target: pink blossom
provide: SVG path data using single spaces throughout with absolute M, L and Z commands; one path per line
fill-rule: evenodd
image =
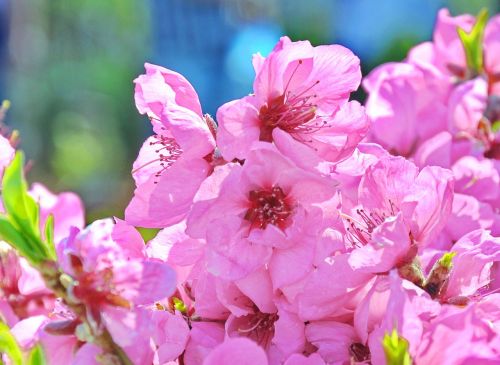
M 366 105 L 366 111 L 372 122 L 371 137 L 375 142 L 379 143 L 390 151 L 405 156 L 409 156 L 413 154 L 420 143 L 436 133 L 446 129 L 446 101 L 449 86 L 441 78 L 429 73 L 410 63 L 389 63 L 378 67 L 368 75 L 363 82 L 364 87 L 370 93 Z
M 77 345 L 78 341 L 76 337 L 72 334 L 68 335 L 53 335 L 49 334 L 45 331 L 39 336 L 41 337 L 40 341 L 42 345 L 47 363 L 58 365 L 63 365 L 72 364 L 75 354 L 77 350 Z
M 75 333 L 77 326 L 81 323 L 69 309 L 68 309 L 59 298 L 56 302 L 52 312 L 48 316 L 47 320 L 35 335 L 35 339 L 39 341 L 43 349 L 47 363 L 59 365 L 71 364 L 75 361 L 75 357 L 78 355 L 79 341 Z M 87 348 L 83 355 L 88 356 Z M 90 343 L 89 346 L 94 347 Z
M 500 238 L 492 237 L 487 231 L 481 230 L 477 230 L 469 233 L 456 242 L 452 249 L 457 254 L 453 259 L 453 265 L 444 295 L 443 300 L 460 297 L 464 298 L 471 298 L 476 294 L 480 295 L 481 291 L 489 287 L 492 281 L 491 275 L 493 266 L 498 266 L 500 259 Z
M 221 324 L 210 322 L 194 322 L 192 325 L 189 341 L 186 347 L 184 358 L 186 364 L 193 365 L 202 365 L 214 348 L 223 343 L 225 333 L 224 328 Z M 230 339 L 230 341 L 236 341 L 239 343 L 247 339 Z M 223 353 L 225 350 L 219 350 L 219 353 Z M 248 340 L 246 341 L 250 342 L 252 341 Z M 232 346 L 230 345 L 225 348 Z
M 151 261 L 137 256 L 137 249 L 130 245 L 133 241 L 117 243 L 112 238 L 114 223 L 109 219 L 95 222 L 82 231 L 73 229 L 72 234 L 57 247 L 59 261 L 64 271 L 73 277 L 74 281 L 68 288 L 68 293 L 74 301 L 84 303 L 89 309 L 89 313 L 95 320 L 98 329 L 100 325 L 100 312 L 109 310 L 114 307 L 125 309 L 132 309 L 134 305 L 151 304 L 172 294 L 175 287 L 175 274 L 166 264 Z
M 156 330 L 153 334 L 152 338 L 157 348 L 155 352 L 155 363 L 162 364 L 175 360 L 184 352 L 189 338 L 189 333 L 190 331 L 187 323 L 180 313 L 174 314 L 164 311 L 152 311 L 152 321 L 154 324 Z
M 292 237 L 302 234 L 303 229 L 317 230 L 322 228 L 313 225 L 308 227 L 304 225 L 304 219 L 321 209 L 319 204 L 334 197 L 335 189 L 331 180 L 316 173 L 304 171 L 280 153 L 270 144 L 261 143 L 249 153 L 243 166 L 236 164 L 228 164 L 214 176 L 209 178 L 203 183 L 187 222 L 187 233 L 194 238 L 206 238 L 209 252 L 207 256 L 209 271 L 215 275 L 232 279 L 239 278 L 257 269 L 269 260 L 273 248 L 291 248 L 296 241 Z M 205 189 L 219 183 L 220 187 L 204 196 Z M 223 181 L 218 180 L 221 175 L 225 176 Z
M 500 232 L 500 215 L 492 208 L 490 204 L 484 203 L 472 196 L 456 193 L 454 196 L 452 211 L 444 231 L 441 238 L 431 245 L 436 248 L 441 248 L 445 250 L 451 249 L 451 245 L 463 236 L 470 232 L 479 229 L 489 229 L 497 236 Z M 438 241 L 443 241 L 441 246 L 437 245 Z
M 50 320 L 44 315 L 39 315 L 26 318 L 17 323 L 11 328 L 11 332 L 15 337 L 17 342 L 22 349 L 27 350 L 31 349 L 36 343 L 39 339 L 39 332 L 43 326 Z
M 490 296 L 479 302 L 463 308 L 452 306 L 445 306 L 439 316 L 432 321 L 426 331 L 419 346 L 418 354 L 415 358 L 416 362 L 433 365 L 447 363 L 453 364 L 457 363 L 472 364 L 493 363 L 497 361 L 500 355 L 498 351 L 498 333 L 495 329 L 498 322 L 499 306 L 499 294 Z
M 439 68 L 443 72 L 451 73 L 453 75 L 465 73 L 466 66 L 465 53 L 457 32 L 457 28 L 461 28 L 468 32 L 470 31 L 475 21 L 474 17 L 468 14 L 460 15 L 455 17 L 451 16 L 448 9 L 441 9 L 438 14 L 435 28 L 433 36 L 433 42 L 435 58 L 432 60 Z
M 1 135 L 0 136 L 0 177 L 3 176 L 3 172 L 6 166 L 7 167 L 13 159 L 15 154 L 15 150 L 12 146 L 8 139 Z
M 23 257 L 19 257 L 17 253 L 3 242 L 0 241 L 0 313 L 9 326 L 12 326 L 21 320 L 29 318 L 33 316 L 47 315 L 52 309 L 54 304 L 54 295 L 48 291 L 42 278 L 38 271 L 31 267 Z
M 470 14 L 452 17 L 446 9 L 442 9 L 439 13 L 435 29 L 433 42 L 424 43 L 411 50 L 405 62 L 382 65 L 371 73 L 364 82 L 364 86 L 370 93 L 367 103 L 367 114 L 372 118 L 374 126 L 372 138 L 394 152 L 409 157 L 416 154 L 417 163 L 422 166 L 422 158 L 429 164 L 437 163 L 440 158 L 449 159 L 447 155 L 432 155 L 425 144 L 439 134 L 447 131 L 451 133 L 452 144 L 461 144 L 465 139 L 474 143 L 474 151 L 463 152 L 467 154 L 482 154 L 489 158 L 497 158 L 497 137 L 490 127 L 497 119 L 498 72 L 493 65 L 498 46 L 496 34 L 498 27 L 498 16 L 491 19 L 487 24 L 483 41 L 484 57 L 484 69 L 472 70 L 468 68 L 463 44 L 458 35 L 459 28 L 469 32 L 476 21 Z M 454 156 L 450 161 L 445 163 L 454 163 Z M 439 148 L 440 153 L 447 151 Z
M 409 343 L 410 349 L 410 355 L 415 356 L 424 330 L 424 324 L 420 316 L 432 307 L 432 301 L 426 293 L 409 282 L 402 280 L 394 270 L 389 277 L 389 289 L 390 293 L 388 298 L 386 307 L 381 321 L 369 335 L 368 344 L 370 351 L 371 362 L 375 365 L 380 364 L 385 364 L 385 358 L 382 347 L 382 340 L 385 333 L 389 333 L 395 328 L 399 335 L 406 339 Z
M 170 132 L 175 140 L 188 154 L 205 155 L 211 152 L 214 147 L 213 135 L 202 113 L 197 94 L 189 82 L 182 75 L 157 65 L 145 63 L 146 74 L 141 75 L 134 81 L 136 85 L 135 96 L 137 108 L 141 114 L 146 114 L 153 119 L 153 126 L 157 134 L 161 134 L 164 130 L 162 126 Z
M 455 190 L 460 193 L 476 197 L 479 201 L 488 202 L 496 206 L 500 200 L 500 174 L 495 165 L 494 161 L 483 158 L 478 158 L 471 156 L 464 156 L 455 162 L 452 167 L 455 178 Z
M 294 354 L 289 357 L 284 364 L 285 365 L 326 365 L 325 361 L 323 360 L 319 354 L 315 353 L 314 353 L 307 357 L 303 355 L 299 354 Z
M 40 183 L 34 183 L 31 188 L 30 195 L 36 200 L 40 207 L 40 225 L 42 232 L 46 220 L 49 215 L 53 215 L 54 221 L 54 241 L 57 243 L 68 236 L 71 227 L 82 229 L 85 223 L 84 210 L 83 204 L 80 198 L 75 194 L 71 192 L 65 192 L 55 195 Z
M 309 342 L 319 349 L 317 351 L 326 364 L 347 364 L 353 362 L 361 362 L 369 360 L 369 350 L 360 341 L 354 329 L 351 325 L 345 323 L 332 321 L 320 321 L 316 322 L 312 322 L 306 326 L 306 337 Z
M 490 91 L 496 95 L 500 95 L 500 68 L 497 61 L 500 55 L 500 42 L 498 38 L 498 35 L 500 31 L 500 16 L 496 15 L 490 19 L 486 27 L 484 37 L 484 65 L 486 73 L 489 75 Z
M 214 349 L 204 360 L 203 365 L 230 365 L 234 364 L 249 365 L 267 365 L 268 363 L 265 353 L 262 349 L 252 341 L 244 338 L 239 338 L 235 339 L 228 339 Z
M 470 138 L 483 138 L 477 133 L 480 133 L 479 124 L 486 110 L 488 98 L 487 87 L 487 82 L 483 79 L 479 77 L 465 82 L 454 88 L 449 97 L 448 104 L 448 116 L 449 130 L 460 135 L 470 136 Z
M 416 166 L 402 158 L 392 157 L 382 159 L 376 164 L 368 168 L 360 183 L 359 190 L 359 198 L 362 208 L 356 208 L 355 214 L 346 216 L 348 239 L 355 248 L 350 255 L 349 262 L 354 268 L 371 272 L 385 272 L 411 259 L 416 253 L 416 246 L 428 244 L 445 227 L 447 217 L 451 213 L 453 194 L 453 178 L 449 171 L 436 167 L 427 167 L 419 172 Z
M 127 310 L 116 305 L 114 306 L 109 306 L 103 310 L 101 316 L 103 323 L 110 334 L 114 342 L 123 349 L 130 360 L 135 364 L 152 364 L 155 355 L 155 350 L 158 350 L 161 345 L 168 347 L 168 339 L 162 336 L 162 329 L 155 327 L 160 325 L 161 321 L 154 321 L 152 315 L 155 313 L 150 310 L 142 307 L 137 307 Z M 169 354 L 161 352 L 156 354 L 167 360 Z M 182 344 L 184 335 L 179 332 L 179 338 Z M 151 341 L 153 337 L 160 342 Z
M 360 80 L 359 59 L 343 46 L 335 45 L 312 47 L 308 41 L 292 42 L 288 37 L 282 37 L 273 50 L 266 58 L 253 58 L 259 61 L 254 63 L 256 74 L 252 95 L 225 104 L 217 111 L 217 119 L 220 124 L 217 136 L 218 145 L 225 159 L 229 161 L 235 158 L 245 159 L 255 141 L 274 142 L 284 154 L 289 155 L 302 144 L 306 145 L 327 161 L 336 162 L 349 156 L 367 132 L 368 124 L 363 108 L 356 102 L 348 103 L 349 94 L 358 87 Z
M 215 158 L 214 153 L 215 143 L 214 139 L 215 125 L 210 117 L 202 115 L 197 94 L 187 80 L 181 75 L 156 65 L 146 64 L 146 74 L 136 78 L 136 103 L 138 111 L 150 117 L 156 134 L 145 141 L 134 164 L 132 173 L 137 186 L 132 200 L 126 210 L 126 220 L 135 225 L 146 227 L 164 227 L 180 221 L 188 211 L 193 197 L 202 181 L 210 173 L 211 165 Z
M 336 317 L 341 317 L 352 314 L 356 305 L 364 295 L 374 275 L 358 270 L 354 270 L 348 261 L 349 259 L 349 254 L 339 254 L 324 259 L 320 265 L 308 275 L 302 288 L 296 299 L 297 303 L 299 317 L 304 320 L 318 320 L 329 317 L 333 319 Z
M 338 45 L 313 47 L 309 42 L 282 37 L 268 57 L 255 55 L 252 61 L 256 74 L 252 95 L 224 104 L 218 111 L 220 129 L 208 115 L 203 115 L 196 91 L 181 74 L 146 63 L 146 73 L 136 78 L 135 102 L 140 113 L 149 116 L 155 133 L 143 145 L 131 171 L 137 187 L 123 219 L 99 219 L 85 228 L 81 201 L 71 193 L 56 195 L 36 183 L 30 193 L 40 205 L 42 228 L 50 213 L 55 217 L 57 261 L 31 266 L 13 250 L 0 244 L 0 313 L 24 352 L 40 343 L 49 364 L 115 364 L 117 351 L 123 351 L 133 364 L 174 365 L 339 365 L 396 363 L 402 357 L 387 345 L 387 334 L 397 334 L 405 359 L 415 364 L 494 364 L 500 357 L 500 139 L 496 123 L 500 117 L 499 16 L 488 21 L 483 41 L 484 66 L 470 65 L 457 29 L 470 30 L 476 20 L 468 15 L 453 17 L 444 9 L 439 12 L 432 41 L 413 47 L 405 61 L 378 66 L 363 82 L 370 94 L 366 107 L 374 127 L 365 141 L 369 123 L 362 106 L 348 99 L 360 82 L 359 60 L 348 50 Z M 39 240 L 24 231 L 25 213 L 20 205 L 19 216 L 2 215 L 1 235 L 11 243 Z M 0 150 L 8 152 L 0 158 L 0 174 L 12 155 L 12 147 L 0 138 Z M 148 243 L 134 225 L 160 229 Z M 57 298 L 45 286 L 49 282 L 63 298 Z
M 305 343 L 304 332 L 304 323 L 294 314 L 289 312 L 285 309 L 276 307 L 277 299 L 274 294 L 269 274 L 266 270 L 262 269 L 243 279 L 232 282 L 212 277 L 215 289 L 216 298 L 227 310 L 230 314 L 226 316 L 225 325 L 226 337 L 246 337 L 254 341 L 267 352 L 270 364 L 278 364 L 282 362 L 291 354 L 302 351 Z M 208 300 L 206 296 L 199 297 L 195 291 L 195 301 Z M 199 312 L 196 305 L 196 313 L 206 319 L 203 313 Z

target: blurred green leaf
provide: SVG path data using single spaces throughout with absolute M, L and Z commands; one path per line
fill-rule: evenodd
M 29 261 L 35 265 L 43 261 L 45 255 L 33 245 L 31 241 L 21 233 L 18 230 L 11 222 L 8 217 L 0 214 L 0 238 L 7 242 L 19 252 L 23 256 Z
M 55 254 L 54 234 L 54 218 L 53 214 L 50 214 L 47 218 L 45 224 L 44 231 L 45 235 L 45 239 L 48 244 L 49 249 L 54 251 L 50 253 L 54 255 L 55 258 L 56 252 Z
M 27 186 L 23 174 L 24 158 L 22 152 L 17 152 L 15 157 L 11 164 L 5 170 L 2 186 L 3 191 L 2 196 L 4 204 L 6 210 L 20 228 L 22 228 L 30 232 L 36 231 L 38 220 L 38 208 L 35 202 L 27 193 Z
M 402 337 L 399 336 L 396 329 L 393 329 L 392 334 L 386 333 L 383 339 L 382 343 L 386 359 L 386 365 L 411 365 L 412 361 L 408 351 L 409 347 L 408 341 Z
M 40 345 L 36 345 L 30 352 L 28 356 L 28 358 L 27 365 L 45 365 L 46 363 L 44 354 L 42 349 Z
M 175 309 L 182 313 L 186 313 L 187 311 L 187 307 L 186 307 L 184 302 L 180 299 L 176 297 L 173 297 L 172 299 L 174 306 Z
M 13 365 L 22 365 L 22 353 L 15 339 L 11 333 L 8 326 L 4 323 L 0 321 L 0 353 L 5 353 L 11 360 Z
M 136 227 L 137 230 L 140 234 L 145 242 L 147 242 L 152 239 L 156 237 L 156 236 L 160 230 L 161 229 L 151 228 Z
M 462 28 L 458 28 L 458 34 L 462 42 L 465 52 L 468 69 L 472 71 L 477 75 L 483 71 L 483 37 L 488 17 L 488 10 L 484 8 L 480 12 L 476 18 L 476 22 L 470 32 L 468 33 Z
M 32 263 L 36 265 L 42 261 L 56 258 L 55 251 L 52 243 L 46 245 L 41 237 L 39 225 L 39 208 L 35 201 L 28 193 L 27 186 L 23 172 L 24 160 L 22 152 L 17 152 L 15 157 L 12 162 L 5 170 L 2 185 L 2 198 L 6 212 L 6 216 L 0 216 L 0 235 Z
M 451 269 L 452 265 L 452 261 L 454 257 L 455 257 L 457 253 L 453 251 L 449 252 L 447 252 L 443 254 L 441 258 L 439 260 L 439 264 L 444 268 L 448 270 Z

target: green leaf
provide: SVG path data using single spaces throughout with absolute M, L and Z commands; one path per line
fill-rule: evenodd
M 27 365 L 45 365 L 46 363 L 44 354 L 42 349 L 40 345 L 36 345 L 30 352 L 28 356 Z
M 11 333 L 8 327 L 4 322 L 0 322 L 0 353 L 5 353 L 11 360 L 13 365 L 22 365 L 22 353 L 15 339 Z
M 498 120 L 493 122 L 491 128 L 493 133 L 495 133 L 499 131 L 500 131 L 500 120 Z
M 396 329 L 393 329 L 392 334 L 386 333 L 383 339 L 382 343 L 386 359 L 386 365 L 411 365 L 412 361 L 408 351 L 409 345 L 408 341 L 402 337 L 399 336 Z
M 161 229 L 151 228 L 136 227 L 137 230 L 140 234 L 145 242 L 147 242 L 155 237 L 160 230 Z
M 45 256 L 42 252 L 35 247 L 29 238 L 25 237 L 14 225 L 9 219 L 9 218 L 3 215 L 0 215 L 0 238 L 7 242 L 29 261 L 35 265 L 39 263 L 44 260 Z
M 45 241 L 47 242 L 49 250 L 51 251 L 50 253 L 54 255 L 54 258 L 56 256 L 54 240 L 54 218 L 53 214 L 50 214 L 47 218 L 45 222 L 44 232 L 45 234 Z
M 35 224 L 38 220 L 38 209 L 34 201 L 27 193 L 27 185 L 24 179 L 23 172 L 24 160 L 22 152 L 17 152 L 15 157 L 10 165 L 5 170 L 2 185 L 2 196 L 5 208 L 9 215 L 13 217 L 17 225 L 26 230 L 32 232 L 37 228 Z
M 43 260 L 55 259 L 56 255 L 52 244 L 47 245 L 42 241 L 39 225 L 39 208 L 36 202 L 28 193 L 27 184 L 24 178 L 23 169 L 23 153 L 17 152 L 15 157 L 11 163 L 5 170 L 2 185 L 2 197 L 7 215 L 6 219 L 3 220 L 0 232 L 12 246 L 17 249 L 33 263 L 38 263 Z M 13 233 L 17 230 L 17 234 Z
M 187 312 L 187 308 L 182 300 L 176 297 L 172 297 L 172 299 L 174 306 L 175 309 L 182 313 L 186 313 Z
M 456 252 L 450 251 L 452 252 L 447 252 L 443 254 L 441 258 L 439 260 L 439 264 L 444 268 L 449 270 L 450 268 L 451 270 L 452 263 L 452 259 L 456 256 Z
M 462 28 L 458 28 L 458 34 L 464 48 L 468 69 L 476 75 L 482 73 L 483 69 L 483 38 L 488 16 L 488 10 L 484 8 L 480 12 L 476 18 L 476 22 L 470 32 L 468 33 Z

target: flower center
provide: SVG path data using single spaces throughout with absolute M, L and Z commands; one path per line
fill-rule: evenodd
M 19 295 L 18 283 L 21 273 L 19 258 L 14 250 L 10 249 L 8 246 L 4 246 L 4 242 L 0 242 L 0 294 L 2 294 L 2 297 L 7 298 Z
M 270 100 L 259 109 L 259 119 L 261 126 L 260 141 L 272 142 L 272 132 L 275 128 L 279 128 L 299 138 L 301 133 L 311 133 L 322 127 L 326 122 L 320 121 L 316 121 L 316 114 L 317 106 L 313 100 L 318 96 L 309 92 L 321 81 L 318 80 L 304 90 L 296 94 L 288 90 L 291 82 L 298 69 L 303 63 L 299 60 L 296 67 L 292 73 L 285 88 L 283 94 Z
M 261 123 L 260 141 L 272 142 L 272 132 L 274 128 L 279 128 L 291 134 L 302 132 L 311 132 L 315 130 L 319 127 L 312 122 L 316 115 L 316 107 L 311 101 L 315 95 L 304 97 L 287 98 L 285 94 L 273 99 L 265 105 L 260 108 L 259 119 Z
M 251 228 L 256 228 L 265 229 L 268 224 L 272 224 L 284 230 L 288 225 L 287 218 L 291 215 L 293 210 L 290 200 L 286 195 L 281 188 L 277 186 L 273 186 L 271 190 L 252 190 L 249 194 L 249 198 L 250 206 L 243 218 L 251 222 Z
M 358 362 L 367 362 L 370 360 L 371 356 L 369 348 L 361 343 L 352 343 L 349 348 L 349 354 L 350 354 L 353 361 L 357 363 Z
M 278 315 L 275 313 L 264 313 L 257 311 L 256 313 L 252 314 L 246 316 L 247 321 L 247 325 L 242 328 L 238 328 L 238 332 L 243 335 L 253 340 L 263 347 L 263 348 L 267 348 L 270 344 L 275 332 L 274 325 L 278 319 Z
M 71 255 L 70 258 L 72 267 L 75 274 L 75 284 L 72 290 L 72 294 L 77 298 L 91 306 L 98 306 L 106 304 L 130 309 L 131 305 L 128 301 L 117 293 L 113 280 L 113 271 L 111 266 L 95 272 L 85 272 L 83 269 L 83 265 L 81 259 L 75 255 Z

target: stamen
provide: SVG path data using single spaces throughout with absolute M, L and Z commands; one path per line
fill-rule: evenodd
M 327 122 L 321 119 L 317 114 L 317 106 L 314 101 L 318 95 L 309 93 L 320 81 L 318 80 L 308 87 L 296 94 L 294 94 L 288 89 L 294 76 L 302 62 L 300 59 L 288 81 L 284 90 L 283 94 L 268 101 L 266 105 L 262 106 L 259 112 L 259 119 L 261 123 L 260 141 L 272 142 L 272 132 L 274 128 L 279 128 L 293 135 L 294 138 L 304 143 L 311 142 L 304 139 L 303 134 L 308 134 L 313 133 L 326 126 Z
M 292 213 L 293 209 L 290 199 L 279 186 L 273 186 L 271 190 L 253 190 L 249 192 L 249 198 L 250 206 L 243 219 L 250 221 L 251 223 L 250 229 L 255 228 L 265 229 L 267 225 L 272 224 L 284 230 L 289 225 L 288 218 Z
M 302 60 L 298 60 L 298 62 L 288 81 L 286 85 L 284 91 L 284 93 L 285 95 L 292 80 L 294 76 L 299 67 L 300 66 L 301 66 L 303 62 Z
M 352 343 L 349 348 L 349 353 L 354 363 L 359 363 L 367 362 L 371 359 L 371 354 L 369 348 L 361 343 Z
M 204 117 L 205 122 L 207 125 L 214 139 L 216 139 L 217 129 L 217 125 L 213 118 L 208 114 L 205 114 Z
M 351 244 L 352 248 L 366 245 L 371 240 L 371 236 L 374 229 L 383 223 L 388 216 L 385 212 L 368 212 L 362 208 L 356 209 L 356 213 L 362 220 L 358 220 L 347 214 L 340 212 L 339 214 L 347 223 L 346 229 L 347 233 L 346 237 Z M 393 217 L 399 209 L 389 198 L 390 214 Z
M 257 328 L 258 328 L 261 323 L 264 319 L 265 318 L 260 318 L 252 327 L 245 329 L 238 328 L 238 332 L 244 333 L 248 333 L 251 332 Z
M 238 328 L 238 332 L 252 339 L 264 348 L 268 348 L 274 335 L 275 330 L 274 327 L 275 322 L 278 320 L 278 315 L 275 313 L 262 313 L 257 308 L 256 313 L 247 315 L 248 321 L 251 327 L 245 328 Z
M 154 174 L 155 178 L 154 184 L 158 183 L 158 179 L 181 155 L 183 151 L 177 143 L 174 138 L 169 137 L 162 135 L 158 134 L 152 137 L 156 140 L 149 143 L 151 147 L 152 146 L 159 146 L 154 152 L 159 156 L 152 160 L 147 162 L 133 170 L 132 173 L 133 174 L 142 169 L 154 163 L 158 163 L 160 167 L 158 171 Z

